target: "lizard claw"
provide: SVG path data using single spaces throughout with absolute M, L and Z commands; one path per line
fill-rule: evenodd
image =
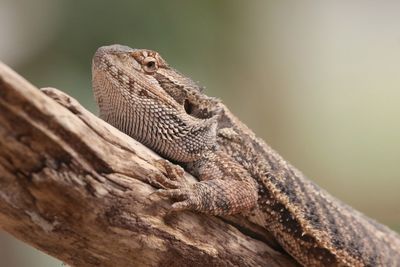
M 193 204 L 191 200 L 184 200 L 186 201 L 177 202 L 172 205 L 170 211 L 174 211 L 174 212 L 178 211 L 189 210 L 193 207 Z
M 158 196 L 170 198 L 179 201 L 173 203 L 170 210 L 167 212 L 172 212 L 186 210 L 191 210 L 196 208 L 199 204 L 195 195 L 193 191 L 188 188 L 182 188 L 178 189 L 170 189 L 166 190 L 162 189 L 156 191 L 152 194 L 160 195 Z
M 157 188 L 170 189 L 175 189 L 181 187 L 181 185 L 179 182 L 172 180 L 169 179 L 164 176 L 160 175 L 156 175 L 150 179 L 148 179 L 149 183 Z
M 156 160 L 154 164 L 161 170 L 162 174 L 157 174 L 148 178 L 148 183 L 157 188 L 168 189 L 175 189 L 180 188 L 184 186 L 186 182 L 184 178 L 185 173 L 182 167 L 173 164 L 165 160 L 161 159 L 160 160 Z
M 165 197 L 175 199 L 187 199 L 189 198 L 189 194 L 187 190 L 183 189 L 166 189 L 168 190 L 163 189 L 159 189 L 150 194 L 153 195 L 158 195 L 162 197 Z

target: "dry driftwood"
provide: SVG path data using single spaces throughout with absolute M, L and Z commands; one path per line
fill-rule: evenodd
M 120 132 L 81 107 L 77 101 L 55 89 L 38 90 L 6 66 L 0 63 L 0 228 L 10 233 L 19 239 L 73 266 L 296 266 L 289 256 L 272 248 L 269 236 L 258 235 L 258 240 L 254 238 L 256 232 L 246 233 L 225 219 L 188 212 L 167 214 L 170 202 L 148 195 L 156 189 L 148 182 L 164 176 L 166 170 L 159 162 L 159 157 L 139 143 Z M 186 179 L 193 179 L 186 173 Z

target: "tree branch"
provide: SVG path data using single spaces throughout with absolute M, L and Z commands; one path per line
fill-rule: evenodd
M 0 63 L 0 227 L 21 240 L 73 266 L 275 266 L 296 266 L 289 256 L 272 248 L 270 236 L 259 233 L 258 240 L 251 237 L 257 236 L 255 229 L 249 236 L 243 233 L 231 222 L 215 217 L 187 212 L 167 214 L 170 202 L 148 195 L 155 190 L 150 184 L 165 177 L 166 171 L 158 156 L 145 147 L 88 112 L 75 100 L 55 89 L 44 89 L 45 94 L 30 84 L 6 66 Z M 186 173 L 187 180 L 194 179 Z

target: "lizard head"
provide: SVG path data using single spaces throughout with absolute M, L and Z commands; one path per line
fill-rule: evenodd
M 188 78 L 171 68 L 157 52 L 144 49 L 133 49 L 126 46 L 116 45 L 99 47 L 93 58 L 92 67 L 92 83 L 95 97 L 100 110 L 100 115 L 103 119 L 162 155 L 179 162 L 193 161 L 201 157 L 203 152 L 214 147 L 216 143 L 217 116 L 207 110 L 208 103 L 205 96 L 201 94 L 200 87 Z

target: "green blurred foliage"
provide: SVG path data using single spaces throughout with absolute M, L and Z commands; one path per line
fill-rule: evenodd
M 170 64 L 207 87 L 207 94 L 219 97 L 249 126 L 303 172 L 334 195 L 380 221 L 400 231 L 400 171 L 398 167 L 400 160 L 400 104 L 400 17 L 398 13 L 400 1 L 263 1 L 259 0 L 243 1 L 173 1 L 35 0 L 0 0 L 0 58 L 15 69 L 38 87 L 53 86 L 69 93 L 92 111 L 96 112 L 91 90 L 91 56 L 100 45 L 118 43 L 138 48 L 147 48 L 159 51 Z M 0 266 L 61 266 L 60 262 L 50 261 L 43 263 L 41 253 L 35 256 L 6 237 L 0 237 L 0 259 Z

